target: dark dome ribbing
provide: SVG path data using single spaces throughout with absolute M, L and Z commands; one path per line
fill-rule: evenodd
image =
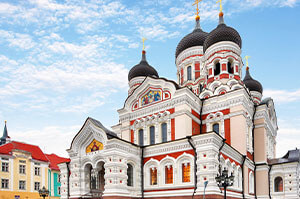
M 129 71 L 128 78 L 129 81 L 134 78 L 136 77 L 143 76 L 150 76 L 159 77 L 159 76 L 157 72 L 153 67 L 149 65 L 146 59 L 146 53 L 144 50 L 142 54 L 142 59 L 139 64 L 136 65 Z
M 263 88 L 261 84 L 261 83 L 256 80 L 255 80 L 251 77 L 248 67 L 246 70 L 246 74 L 243 80 L 243 81 L 245 85 L 249 90 L 250 91 L 256 91 L 261 93 L 263 92 Z
M 203 46 L 203 50 L 204 52 L 211 46 L 216 43 L 223 41 L 230 41 L 236 43 L 241 49 L 242 47 L 242 42 L 241 38 L 239 34 L 234 28 L 227 26 L 224 22 L 223 15 L 220 15 L 219 24 L 214 30 L 209 33 L 205 41 Z
M 199 46 L 203 46 L 205 40 L 208 34 L 209 33 L 204 32 L 200 27 L 200 23 L 199 20 L 196 20 L 196 26 L 193 32 L 187 35 L 181 40 L 177 46 L 175 55 L 176 57 L 177 58 L 180 53 L 186 49 L 191 48 L 189 47 Z

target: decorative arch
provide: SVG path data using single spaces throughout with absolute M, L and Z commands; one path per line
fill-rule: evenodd
M 283 178 L 280 176 L 276 176 L 274 179 L 274 192 L 283 192 L 284 188 Z
M 160 171 L 162 174 L 162 184 L 168 184 L 170 185 L 175 183 L 176 176 L 174 171 L 175 165 L 176 160 L 173 157 L 167 156 L 161 160 L 160 165 Z
M 149 161 L 147 161 L 144 167 L 144 175 L 145 177 L 144 182 L 145 186 L 158 186 L 159 184 L 159 180 L 158 176 L 159 172 L 159 161 L 151 158 Z
M 176 183 L 184 183 L 184 184 L 193 182 L 194 177 L 193 174 L 195 173 L 191 172 L 195 169 L 194 168 L 193 162 L 194 158 L 191 154 L 183 153 L 183 154 L 179 156 L 176 160 L 177 175 L 178 177 L 179 182 Z

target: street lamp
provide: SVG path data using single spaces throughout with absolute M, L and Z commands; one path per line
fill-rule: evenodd
M 46 198 L 49 194 L 49 190 L 46 189 L 44 185 L 43 188 L 38 191 L 40 196 L 44 198 L 45 199 L 45 196 Z
M 224 189 L 224 199 L 226 199 L 226 190 L 228 186 L 232 186 L 234 181 L 234 178 L 233 171 L 229 177 L 228 175 L 228 171 L 225 167 L 224 169 L 221 173 L 221 175 L 217 175 L 217 177 L 215 177 L 215 181 L 216 180 L 218 185 L 221 189 L 222 186 Z

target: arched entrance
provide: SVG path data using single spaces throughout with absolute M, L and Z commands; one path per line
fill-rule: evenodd
M 104 175 L 105 175 L 104 163 L 105 162 L 101 161 L 97 163 L 95 168 L 90 164 L 86 164 L 84 167 L 84 180 L 86 191 L 85 197 L 97 198 L 102 196 L 104 191 L 105 181 Z

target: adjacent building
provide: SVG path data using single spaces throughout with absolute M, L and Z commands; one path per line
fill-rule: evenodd
M 40 189 L 44 186 L 50 190 L 50 198 L 60 198 L 59 191 L 60 187 L 59 176 L 60 172 L 57 166 L 58 163 L 69 161 L 68 159 L 62 158 L 54 154 L 48 155 L 44 154 L 42 150 L 38 146 L 16 141 L 11 141 L 8 135 L 7 127 L 5 122 L 4 132 L 1 139 L 0 152 L 0 163 L 1 167 L 0 174 L 0 179 L 1 183 L 0 188 L 0 199 L 36 199 L 40 198 L 38 191 Z

